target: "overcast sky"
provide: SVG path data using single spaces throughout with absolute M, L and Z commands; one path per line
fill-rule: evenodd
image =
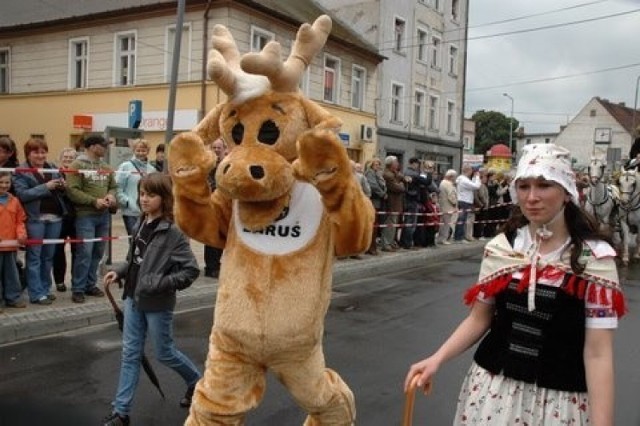
M 615 102 L 623 102 L 633 108 L 636 80 L 640 74 L 640 0 L 470 0 L 466 111 L 464 116 L 469 117 L 479 109 L 500 111 L 509 117 L 511 110 L 511 101 L 502 94 L 507 92 L 514 100 L 514 114 L 527 133 L 558 132 L 560 124 L 566 124 L 594 95 Z M 631 11 L 636 12 L 580 24 L 562 25 L 556 28 L 510 35 L 496 35 L 503 33 L 591 19 Z M 487 24 L 531 15 L 536 16 L 493 25 Z M 599 72 L 609 68 L 627 67 L 623 69 Z M 547 80 L 537 83 L 521 84 L 532 80 Z M 577 75 L 570 78 L 550 79 L 569 75 Z

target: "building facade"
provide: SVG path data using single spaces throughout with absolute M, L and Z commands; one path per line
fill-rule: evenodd
M 587 167 L 593 155 L 606 158 L 611 169 L 619 168 L 621 162 L 627 159 L 633 140 L 634 109 L 628 107 L 623 103 L 615 103 L 594 96 L 561 131 L 558 135 L 555 143 L 570 150 L 574 161 L 574 166 L 579 169 Z
M 378 98 L 376 103 L 378 140 L 377 153 L 381 157 L 391 154 L 397 156 L 405 165 L 410 157 L 418 157 L 434 161 L 439 172 L 460 167 L 463 145 L 463 126 L 468 0 L 407 0 L 399 1 L 319 0 L 332 14 L 369 40 L 375 40 L 381 54 L 388 58 L 380 65 L 378 80 Z
M 44 3 L 33 0 L 24 0 L 5 5 L 0 23 L 0 134 L 13 138 L 20 148 L 30 136 L 44 137 L 54 155 L 67 146 L 75 146 L 84 134 L 113 128 L 116 141 L 110 152 L 111 162 L 116 163 L 130 155 L 126 137 L 118 137 L 117 128 L 128 128 L 130 101 L 139 100 L 142 106 L 140 128 L 152 145 L 164 142 L 167 125 L 169 86 L 176 31 L 176 1 L 126 0 L 115 2 L 83 2 L 78 4 L 55 0 Z M 269 40 L 277 40 L 283 47 L 283 56 L 288 54 L 299 24 L 312 21 L 326 11 L 309 0 L 237 1 L 216 2 L 195 0 L 187 2 L 182 31 L 176 101 L 173 130 L 177 132 L 191 129 L 215 105 L 224 101 L 224 94 L 206 78 L 206 62 L 213 28 L 217 23 L 227 26 L 236 40 L 240 53 L 260 50 Z M 301 85 L 303 92 L 344 121 L 340 136 L 352 159 L 362 161 L 375 155 L 374 137 L 369 130 L 375 127 L 377 65 L 383 59 L 375 47 L 338 22 L 334 22 L 332 33 L 324 49 L 310 65 Z

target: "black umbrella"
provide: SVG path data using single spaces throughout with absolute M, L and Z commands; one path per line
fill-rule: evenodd
M 143 353 L 141 360 L 141 362 L 143 369 L 151 381 L 158 390 L 163 399 L 166 398 L 161 388 L 159 381 L 155 372 L 146 355 Z M 110 289 L 110 285 L 113 281 L 105 284 L 105 291 L 112 307 L 114 311 L 115 317 L 119 328 L 121 332 L 123 329 L 124 314 L 115 301 L 111 293 Z

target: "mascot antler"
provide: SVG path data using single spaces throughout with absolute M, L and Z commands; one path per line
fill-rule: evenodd
M 279 92 L 288 92 L 297 91 L 300 79 L 315 55 L 323 49 L 332 27 L 332 20 L 326 15 L 322 15 L 310 26 L 307 22 L 301 26 L 297 34 L 289 56 L 284 63 L 281 59 L 281 45 L 274 41 L 268 43 L 260 53 L 248 53 L 241 58 L 241 68 L 249 73 L 265 75 L 271 83 L 272 90 Z
M 269 81 L 263 76 L 248 74 L 241 69 L 240 62 L 240 54 L 234 39 L 232 35 L 227 28 L 221 25 L 214 26 L 214 33 L 212 37 L 212 44 L 213 48 L 209 54 L 209 59 L 207 65 L 207 71 L 210 79 L 214 81 L 228 96 L 236 102 L 241 102 L 252 97 L 257 96 L 267 91 L 269 86 Z
M 223 25 L 215 25 L 212 40 L 213 48 L 210 52 L 207 68 L 208 74 L 229 97 L 238 103 L 266 92 L 269 88 L 278 92 L 297 92 L 300 79 L 315 55 L 322 50 L 331 31 L 332 21 L 326 14 L 316 19 L 312 26 L 306 23 L 301 26 L 297 34 L 289 56 L 286 61 L 282 61 L 281 48 L 280 43 L 273 41 L 269 42 L 260 53 L 247 53 L 241 57 L 232 35 Z

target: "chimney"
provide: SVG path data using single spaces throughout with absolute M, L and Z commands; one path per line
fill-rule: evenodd
M 626 106 L 625 102 L 619 102 L 618 105 L 622 107 L 626 107 Z

